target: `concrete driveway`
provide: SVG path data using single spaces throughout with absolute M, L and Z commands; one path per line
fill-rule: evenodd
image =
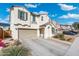
M 55 41 L 56 40 L 43 39 L 28 39 L 21 41 L 23 42 L 23 46 L 25 46 L 25 47 L 30 49 L 33 56 L 61 56 L 65 55 L 65 54 L 70 46 L 70 45 L 59 42 Z

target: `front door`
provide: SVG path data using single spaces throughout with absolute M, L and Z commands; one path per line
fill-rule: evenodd
M 44 38 L 44 28 L 41 28 L 40 31 L 40 37 Z

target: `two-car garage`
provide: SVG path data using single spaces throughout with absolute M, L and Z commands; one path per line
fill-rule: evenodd
M 18 29 L 18 38 L 22 40 L 23 39 L 33 39 L 37 38 L 37 30 L 35 29 Z

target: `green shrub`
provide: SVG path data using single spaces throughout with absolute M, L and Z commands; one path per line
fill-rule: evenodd
M 65 34 L 58 34 L 53 37 L 55 38 L 59 38 L 61 40 L 65 40 L 64 35 Z
M 11 47 L 3 48 L 2 53 L 3 51 L 2 55 L 5 56 L 28 56 L 30 53 L 29 49 L 27 49 L 21 46 L 9 46 Z
M 58 35 L 56 35 L 52 37 L 57 38 L 58 38 Z
M 64 35 L 65 34 L 61 34 L 59 35 L 60 39 L 61 40 L 65 40 Z

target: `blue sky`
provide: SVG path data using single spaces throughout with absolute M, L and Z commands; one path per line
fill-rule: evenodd
M 31 12 L 38 13 L 48 13 L 48 15 L 51 19 L 56 21 L 61 24 L 72 24 L 74 22 L 79 22 L 79 4 L 77 3 L 62 3 L 64 4 L 60 3 L 32 3 L 34 4 L 30 3 L 32 4 L 28 3 L 29 4 L 25 3 L 0 3 L 0 22 L 3 22 L 8 23 L 9 17 L 9 8 L 13 5 L 22 6 L 26 8 Z

